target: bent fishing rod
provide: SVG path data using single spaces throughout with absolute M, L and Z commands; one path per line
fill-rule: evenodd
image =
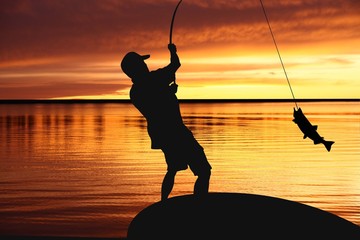
M 178 8 L 182 1 L 183 0 L 180 0 L 177 5 L 173 13 L 173 14 L 170 27 L 170 33 L 169 40 L 169 44 L 172 44 L 172 39 L 173 27 L 175 18 Z M 174 83 L 176 87 L 176 80 L 174 80 Z
M 278 46 L 273 33 L 265 8 L 263 3 L 262 0 L 260 0 L 261 6 L 262 6 L 263 12 L 265 16 L 269 29 L 270 32 L 275 46 L 277 51 L 278 56 L 280 60 L 284 73 L 293 98 L 294 100 L 295 105 L 298 111 L 299 108 L 291 86 L 290 81 L 287 74 L 282 58 L 279 51 Z
M 172 18 L 171 24 L 170 26 L 170 30 L 169 43 L 172 44 L 172 35 L 174 22 L 177 11 L 178 8 L 182 1 L 183 0 L 180 0 L 177 5 L 174 11 Z

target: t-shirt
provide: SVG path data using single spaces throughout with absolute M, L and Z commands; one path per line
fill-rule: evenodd
M 167 144 L 175 142 L 176 135 L 177 137 L 182 131 L 189 131 L 183 123 L 178 100 L 176 94 L 176 87 L 174 84 L 170 85 L 175 79 L 175 71 L 169 64 L 168 66 L 148 73 L 148 76 L 140 81 L 136 81 L 133 85 L 130 91 L 130 98 L 135 107 L 140 111 L 147 121 L 147 127 L 148 133 L 151 139 L 151 148 L 156 149 L 161 149 Z

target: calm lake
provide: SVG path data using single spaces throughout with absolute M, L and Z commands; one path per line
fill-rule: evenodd
M 144 119 L 130 103 L 25 104 L 0 104 L 0 235 L 111 237 L 126 237 L 127 227 L 134 216 L 145 207 L 160 200 L 160 186 L 166 170 L 166 165 L 161 150 L 151 150 Z M 322 144 L 316 145 L 308 138 L 303 139 L 303 134 L 292 121 L 294 103 L 242 103 L 238 102 L 216 103 L 180 103 L 185 124 L 189 127 L 202 145 L 213 168 L 210 183 L 210 192 L 229 192 L 248 193 L 272 196 L 300 202 L 328 211 L 360 225 L 360 101 L 348 102 L 306 102 L 298 104 L 313 125 L 318 125 L 318 133 L 327 140 L 336 141 L 329 153 Z M 178 173 L 171 196 L 191 194 L 195 178 L 189 169 Z

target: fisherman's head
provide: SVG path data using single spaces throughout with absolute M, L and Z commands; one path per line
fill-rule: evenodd
M 149 55 L 141 55 L 135 52 L 128 52 L 124 57 L 121 62 L 121 66 L 120 64 L 122 70 L 127 76 L 133 80 L 136 79 L 141 78 L 145 74 L 149 72 L 149 70 L 144 60 L 149 58 L 151 56 Z

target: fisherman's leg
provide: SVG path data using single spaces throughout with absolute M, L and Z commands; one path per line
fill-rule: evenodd
M 200 197 L 205 196 L 208 192 L 209 188 L 209 184 L 211 173 L 211 169 L 206 169 L 208 170 L 202 170 L 198 175 L 198 177 L 194 185 L 194 194 Z
M 173 188 L 175 179 L 175 176 L 177 172 L 173 170 L 168 170 L 165 176 L 164 177 L 162 184 L 161 193 L 161 200 L 163 201 L 167 199 Z

